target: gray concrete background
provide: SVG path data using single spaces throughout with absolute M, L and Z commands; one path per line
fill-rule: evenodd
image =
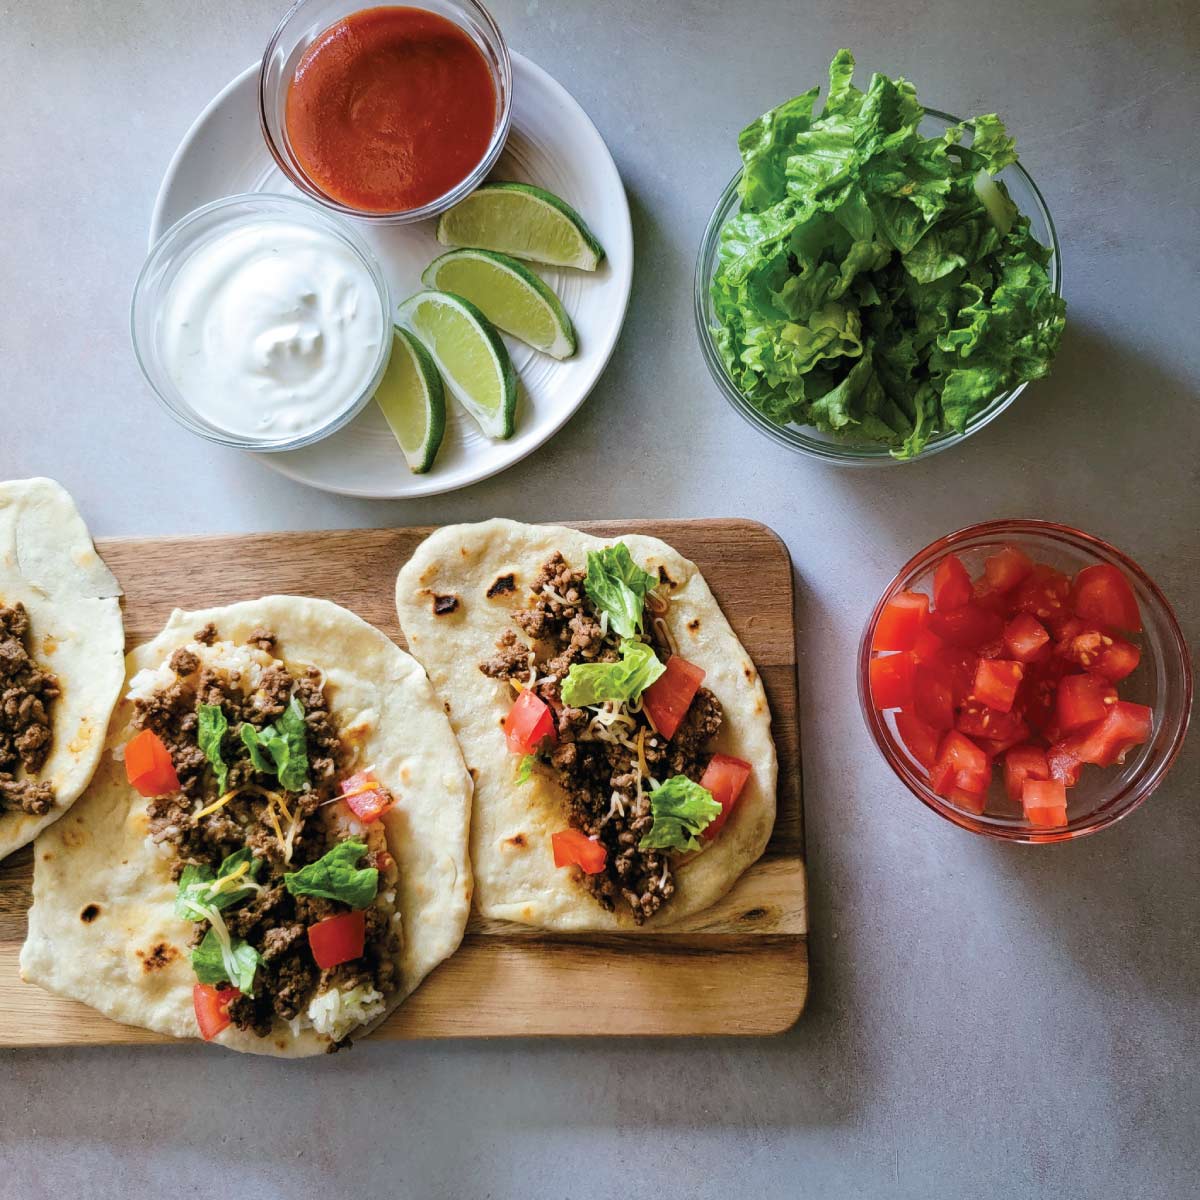
M 792 1034 L 772 1041 L 514 1042 L 361 1046 L 331 1061 L 285 1065 L 187 1047 L 0 1054 L 0 1196 L 476 1197 L 654 1196 L 1195 1197 L 1200 1166 L 1200 972 L 1196 737 L 1154 800 L 1122 825 L 1075 846 L 1030 849 L 991 845 L 950 828 L 903 793 L 868 742 L 853 689 L 852 652 L 869 603 L 906 555 L 952 526 L 1006 514 L 1078 523 L 1132 552 L 1167 590 L 1193 642 L 1200 627 L 1197 385 L 1199 21 L 1192 1 L 862 0 L 860 4 L 495 0 L 508 39 L 573 91 L 609 141 L 630 193 L 638 255 L 629 321 L 609 371 L 584 409 L 552 444 L 497 479 L 450 497 L 392 505 L 340 500 L 290 484 L 249 459 L 193 441 L 152 406 L 129 350 L 125 316 L 156 188 L 174 146 L 202 104 L 258 54 L 280 10 L 279 0 L 146 0 L 142 3 L 6 3 L 0 28 L 0 211 L 5 215 L 0 263 L 0 477 L 53 474 L 74 492 L 97 535 L 444 522 L 504 513 L 523 518 L 743 515 L 763 519 L 783 535 L 797 564 L 814 984 L 809 1010 Z M 817 81 L 838 46 L 853 47 L 861 65 L 913 77 L 926 104 L 961 113 L 1001 110 L 1056 218 L 1064 249 L 1070 327 L 1054 375 L 964 447 L 909 469 L 841 473 L 794 457 L 742 424 L 710 384 L 695 344 L 689 299 L 695 250 L 714 199 L 734 167 L 736 130 L 760 111 Z

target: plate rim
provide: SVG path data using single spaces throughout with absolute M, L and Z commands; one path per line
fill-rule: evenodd
M 550 91 L 572 116 L 591 130 L 603 152 L 621 203 L 615 214 L 621 253 L 619 267 L 610 254 L 605 255 L 619 292 L 619 307 L 608 346 L 595 360 L 576 397 L 548 422 L 542 434 L 515 456 L 458 482 L 437 484 L 434 471 L 425 477 L 409 476 L 422 482 L 401 493 L 312 481 L 311 477 L 287 466 L 286 455 L 242 451 L 283 477 L 318 491 L 360 499 L 400 501 L 420 499 L 462 491 L 514 467 L 550 441 L 575 416 L 591 394 L 610 363 L 624 327 L 632 292 L 634 245 L 631 213 L 624 182 L 607 142 L 584 108 L 559 81 L 525 55 L 511 50 L 515 81 L 518 73 L 527 74 Z M 164 216 L 167 202 L 183 163 L 191 152 L 202 126 L 228 101 L 230 96 L 258 75 L 261 59 L 239 72 L 212 96 L 192 121 L 171 156 L 156 194 L 149 225 L 149 244 L 151 248 L 168 227 Z

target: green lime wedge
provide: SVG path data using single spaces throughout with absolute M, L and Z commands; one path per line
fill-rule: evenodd
M 437 228 L 438 241 L 447 246 L 484 248 L 545 264 L 594 271 L 604 256 L 604 251 L 579 214 L 559 197 L 533 185 L 509 182 L 485 183 L 440 217 Z
M 419 474 L 430 471 L 443 438 L 445 427 L 445 401 L 442 381 L 432 357 L 414 335 L 405 328 L 395 327 L 392 355 L 375 397 L 412 471 Z
M 575 353 L 577 343 L 573 325 L 555 293 L 539 276 L 510 256 L 493 251 L 477 249 L 457 249 L 449 252 L 434 260 L 421 276 L 426 287 L 454 293 L 474 303 L 494 325 L 540 351 L 558 359 L 565 359 Z
M 506 348 L 498 331 L 475 305 L 459 296 L 442 291 L 426 291 L 409 298 L 399 308 L 397 323 L 414 333 L 431 355 L 445 383 L 459 402 L 476 421 L 486 436 L 502 439 L 510 438 L 514 431 L 517 390 L 517 379 Z

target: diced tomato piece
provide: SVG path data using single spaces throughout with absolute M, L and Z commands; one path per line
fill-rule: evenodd
M 1131 674 L 1140 661 L 1141 651 L 1136 645 L 1093 628 L 1084 628 L 1059 642 L 1058 651 L 1062 657 L 1100 674 L 1112 682 L 1117 682 Z
M 900 592 L 889 600 L 876 623 L 872 644 L 872 651 L 907 651 L 912 649 L 929 612 L 929 597 L 923 593 L 909 592 Z
M 1070 665 L 1055 655 L 1051 658 L 1027 665 L 1014 707 L 1020 710 L 1028 724 L 1039 732 L 1044 732 L 1054 722 L 1055 699 L 1059 680 L 1071 670 Z
M 953 786 L 944 796 L 958 807 L 975 815 L 982 815 L 986 806 L 986 792 L 973 792 Z
M 1119 701 L 1109 706 L 1102 723 L 1078 735 L 1077 752 L 1082 762 L 1103 766 L 1108 766 L 1123 762 L 1128 751 L 1150 739 L 1153 727 L 1153 712 L 1149 707 L 1126 701 Z
M 934 610 L 928 618 L 929 629 L 951 646 L 974 651 L 986 643 L 1001 638 L 1004 622 L 999 614 L 972 603 L 948 611 Z
M 554 735 L 556 724 L 552 710 L 541 698 L 527 688 L 519 694 L 505 720 L 504 730 L 509 752 L 523 755 L 533 753 L 543 740 Z
M 193 999 L 194 1011 L 200 1034 L 204 1040 L 211 1040 L 232 1022 L 228 1012 L 229 1005 L 243 994 L 238 989 L 227 985 L 219 987 L 210 984 L 196 983 L 193 988 Z
M 1070 598 L 1073 611 L 1083 621 L 1106 628 L 1137 632 L 1143 628 L 1136 597 L 1124 574 L 1116 567 L 1109 564 L 1097 564 L 1083 569 L 1076 575 L 1071 588 Z
M 940 748 L 938 758 L 931 770 L 931 785 L 937 793 L 949 799 L 950 789 L 957 788 L 976 794 L 986 792 L 991 776 L 991 767 L 986 753 L 966 736 L 954 729 L 945 735 Z
M 992 587 L 985 576 L 981 576 L 973 582 L 973 603 L 979 607 L 1003 617 L 1008 615 L 1008 600 L 1005 593 Z
M 1085 623 L 1065 609 L 1046 620 L 1045 624 L 1057 644 L 1054 649 L 1058 650 L 1062 644 L 1068 642 L 1076 636 L 1082 633 L 1088 628 Z
M 918 664 L 913 673 L 912 700 L 914 712 L 922 721 L 938 730 L 946 730 L 953 727 L 955 702 L 951 680 L 946 671 L 936 664 Z
M 1021 663 L 1009 660 L 981 660 L 977 668 L 973 685 L 973 696 L 988 707 L 1002 713 L 1011 712 L 1025 670 Z
M 575 829 L 567 829 L 551 835 L 552 848 L 555 866 L 559 868 L 572 865 L 579 865 L 586 874 L 596 874 L 604 869 L 607 855 L 605 846 L 601 842 L 593 841 L 580 831 Z
M 1034 565 L 1027 555 L 1015 546 L 1007 545 L 1000 550 L 987 558 L 984 565 L 986 579 L 991 588 L 999 592 L 1010 592 L 1033 571 Z
M 960 707 L 953 726 L 973 739 L 988 739 L 1016 744 L 1028 737 L 1028 729 L 1018 714 L 991 709 L 977 699 L 970 698 Z
M 1028 576 L 1020 583 L 1013 597 L 1014 610 L 1030 613 L 1044 623 L 1065 612 L 1071 589 L 1071 581 L 1066 575 L 1045 564 L 1036 564 Z
M 1027 777 L 1022 784 L 1021 799 L 1026 818 L 1033 826 L 1040 828 L 1056 828 L 1067 825 L 1067 811 L 1066 788 L 1061 780 L 1043 780 Z
M 1064 734 L 1073 732 L 1102 720 L 1107 713 L 1109 706 L 1117 702 L 1117 690 L 1102 676 L 1090 673 L 1070 675 L 1063 678 L 1058 685 L 1055 704 L 1055 716 L 1057 728 Z
M 1047 780 L 1051 778 L 1046 752 L 1037 746 L 1029 745 L 1019 745 L 1009 749 L 1004 756 L 1004 783 L 1009 799 L 1020 804 L 1022 795 L 1022 785 L 1025 779 Z
M 869 672 L 872 702 L 875 708 L 882 710 L 902 707 L 910 703 L 913 697 L 914 663 L 911 653 L 903 652 L 895 654 L 871 658 Z
M 723 809 L 702 832 L 701 836 L 706 840 L 712 840 L 720 831 L 728 819 L 752 771 L 751 764 L 738 758 L 721 754 L 713 754 L 700 780 L 700 786 L 708 790 Z
M 915 641 L 911 652 L 916 662 L 926 662 L 937 658 L 945 650 L 945 643 L 927 628 L 923 627 L 919 632 Z
M 1001 739 L 979 737 L 974 739 L 977 743 L 993 760 L 1001 756 L 1014 747 L 1027 742 L 1032 735 L 1030 727 L 1022 721 L 1018 721 L 1011 733 L 1007 733 L 1005 737 Z
M 664 671 L 642 694 L 644 708 L 659 733 L 669 740 L 673 737 L 705 677 L 704 670 L 677 655 L 670 655 Z
M 1013 617 L 1004 628 L 1003 642 L 1006 653 L 1013 659 L 1022 663 L 1030 663 L 1047 655 L 1051 639 L 1050 635 L 1042 624 L 1032 615 L 1022 612 Z
M 152 730 L 144 729 L 126 744 L 124 752 L 125 767 L 128 781 L 142 796 L 155 797 L 178 791 L 180 783 L 171 756 L 164 743 Z
M 359 820 L 366 824 L 374 823 L 392 804 L 393 800 L 387 791 L 379 787 L 379 782 L 372 773 L 363 771 L 356 773 L 340 783 L 344 801 Z
M 1077 784 L 1082 762 L 1080 755 L 1080 740 L 1077 736 L 1053 742 L 1047 750 L 1047 763 L 1051 779 L 1060 781 L 1067 787 L 1072 787 Z
M 978 661 L 978 656 L 969 651 L 948 647 L 935 659 L 935 665 L 939 667 L 950 681 L 952 693 L 956 704 L 961 704 L 971 693 Z
M 362 956 L 365 942 L 365 910 L 354 910 L 324 919 L 308 927 L 308 940 L 314 960 L 320 969 L 329 969 Z
M 896 714 L 896 728 L 898 736 L 917 762 L 927 769 L 932 767 L 937 758 L 941 735 L 939 729 L 927 723 L 909 709 L 902 708 Z
M 941 561 L 935 571 L 933 585 L 933 603 L 936 610 L 945 611 L 960 607 L 971 601 L 972 591 L 970 576 L 959 558 L 953 554 L 949 554 Z

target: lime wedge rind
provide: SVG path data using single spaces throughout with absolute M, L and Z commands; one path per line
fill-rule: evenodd
M 418 293 L 401 303 L 396 322 L 415 335 L 433 359 L 446 387 L 488 437 L 503 440 L 514 435 L 517 393 L 517 377 L 501 335 L 479 308 L 463 297 L 448 292 L 431 290 Z
M 495 326 L 543 353 L 560 360 L 572 356 L 578 347 L 575 329 L 559 298 L 544 280 L 526 266 L 510 256 L 499 252 L 475 248 L 452 250 L 434 260 L 421 276 L 426 287 L 452 292 L 475 304 Z
M 444 437 L 446 416 L 443 383 L 433 358 L 416 337 L 407 329 L 395 326 L 392 353 L 387 370 L 376 392 L 375 398 L 413 474 L 425 474 L 431 469 Z
M 437 226 L 437 238 L 444 246 L 488 249 L 547 265 L 595 271 L 604 257 L 604 250 L 579 213 L 559 197 L 534 185 L 511 182 L 485 183 L 440 217 Z

